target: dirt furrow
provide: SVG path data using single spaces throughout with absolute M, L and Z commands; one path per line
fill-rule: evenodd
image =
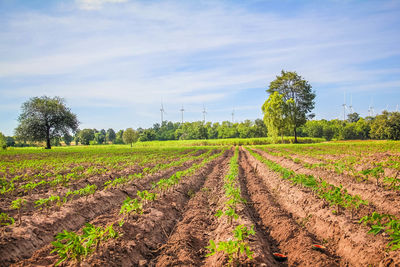
M 253 259 L 246 258 L 243 254 L 240 257 L 240 262 L 241 266 L 285 266 L 286 264 L 277 262 L 273 257 L 272 250 L 271 238 L 265 235 L 265 233 L 258 228 L 256 220 L 248 210 L 246 205 L 242 204 L 237 204 L 237 211 L 239 218 L 231 223 L 229 223 L 225 215 L 215 221 L 217 227 L 213 227 L 214 231 L 209 233 L 209 238 L 213 240 L 217 243 L 221 241 L 233 240 L 233 231 L 237 225 L 242 225 L 249 229 L 254 225 L 255 235 L 250 237 L 249 238 L 248 244 L 253 254 Z M 219 252 L 209 257 L 205 258 L 202 264 L 204 266 L 224 266 L 228 263 L 226 254 Z M 215 194 L 217 201 L 213 213 L 220 209 L 222 210 L 228 200 L 225 194 L 222 183 L 221 190 Z M 223 180 L 223 177 L 218 178 Z
M 336 186 L 344 185 L 342 186 L 347 189 L 349 194 L 362 196 L 362 198 L 375 206 L 377 212 L 391 214 L 400 217 L 400 192 L 386 190 L 371 183 L 367 183 L 357 182 L 354 177 L 345 174 L 339 175 L 333 173 L 329 171 L 323 170 L 309 169 L 304 167 L 300 164 L 294 162 L 288 159 L 271 155 L 264 151 L 256 148 L 255 151 L 267 159 L 278 163 L 283 167 L 290 169 L 301 174 L 312 175 L 315 177 L 321 177 L 326 181 Z
M 121 218 L 118 214 L 119 209 L 110 214 L 101 215 L 90 222 L 97 226 L 104 226 L 113 223 L 120 235 L 117 239 L 110 239 L 100 245 L 97 251 L 81 263 L 81 266 L 149 266 L 151 260 L 153 260 L 172 233 L 181 219 L 187 203 L 192 195 L 200 189 L 205 181 L 205 177 L 211 173 L 213 169 L 213 165 L 221 163 L 225 157 L 219 157 L 211 162 L 191 176 L 184 178 L 174 190 L 166 193 L 144 207 L 144 213 L 141 215 L 134 215 L 129 219 L 120 227 L 117 225 Z M 38 264 L 51 265 L 55 263 L 58 258 L 57 256 L 49 256 L 52 246 L 49 244 L 40 251 L 38 251 L 34 257 L 26 261 L 21 262 L 16 266 L 37 266 Z M 75 266 L 76 262 L 69 262 L 67 266 Z M 122 200 L 118 204 L 118 208 L 121 206 Z
M 156 266 L 200 266 L 207 252 L 205 248 L 208 244 L 210 238 L 210 234 L 216 227 L 216 219 L 214 215 L 217 200 L 216 198 L 222 191 L 223 179 L 220 178 L 224 177 L 228 171 L 229 161 L 232 155 L 232 151 L 230 151 L 229 156 L 224 159 L 220 164 L 215 165 L 212 173 L 208 175 L 204 185 L 189 202 L 183 215 L 183 219 L 177 224 L 176 229 L 167 242 L 157 258 L 154 261 Z
M 34 252 L 50 242 L 54 240 L 54 235 L 64 230 L 72 231 L 80 228 L 87 222 L 92 220 L 102 214 L 107 214 L 116 209 L 119 209 L 122 202 L 127 195 L 134 196 L 137 190 L 142 190 L 151 188 L 151 183 L 176 172 L 190 167 L 193 163 L 193 161 L 184 164 L 143 178 L 135 180 L 134 184 L 127 185 L 121 188 L 113 189 L 97 192 L 86 200 L 82 198 L 73 201 L 64 205 L 58 210 L 53 209 L 47 214 L 43 212 L 38 212 L 34 214 L 22 216 L 22 224 L 19 226 L 7 227 L 0 237 L 0 266 L 6 266 L 32 256 Z
M 325 240 L 327 245 L 337 255 L 341 257 L 341 263 L 346 262 L 353 266 L 379 266 L 381 263 L 384 266 L 395 266 L 395 264 L 400 264 L 400 255 L 396 252 L 387 252 L 386 247 L 388 239 L 382 236 L 374 236 L 368 233 L 368 228 L 343 215 L 335 215 L 324 201 L 313 195 L 312 191 L 302 187 L 293 185 L 288 181 L 281 179 L 280 175 L 267 169 L 265 165 L 258 161 L 245 150 L 249 162 L 252 168 L 257 168 L 258 172 L 269 192 L 273 194 L 276 201 L 283 209 L 292 214 L 297 221 L 302 221 L 307 230 L 314 235 L 320 240 Z
M 339 266 L 338 259 L 331 251 L 316 251 L 311 247 L 315 244 L 322 244 L 298 222 L 288 213 L 284 211 L 274 199 L 273 195 L 269 191 L 259 176 L 249 163 L 245 152 L 241 149 L 239 157 L 240 166 L 239 173 L 242 186 L 242 191 L 249 203 L 248 208 L 254 212 L 255 216 L 259 218 L 260 224 L 275 241 L 280 252 L 288 256 L 288 266 Z
M 165 247 L 168 241 L 174 233 L 183 217 L 184 212 L 186 211 L 189 200 L 202 188 L 207 177 L 214 171 L 215 165 L 219 165 L 226 160 L 230 152 L 226 151 L 223 155 L 210 162 L 204 167 L 191 176 L 184 178 L 174 190 L 165 194 L 151 204 L 145 211 L 143 215 L 138 216 L 136 220 L 125 222 L 122 228 L 122 237 L 116 240 L 112 240 L 101 248 L 99 252 L 90 257 L 86 262 L 92 266 L 153 266 L 156 258 Z

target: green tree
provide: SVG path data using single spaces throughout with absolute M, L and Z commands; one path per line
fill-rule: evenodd
M 84 129 L 79 132 L 79 141 L 84 145 L 89 145 L 90 143 L 90 141 L 94 140 L 94 130 L 92 129 Z
M 124 131 L 123 136 L 123 140 L 126 144 L 130 144 L 132 148 L 132 143 L 137 141 L 138 139 L 138 133 L 134 130 L 132 128 L 128 128 Z
M 323 137 L 323 131 L 324 123 L 321 121 L 314 120 L 312 121 L 307 121 L 303 127 L 303 131 L 306 135 L 310 137 L 321 138 Z
M 97 133 L 96 132 L 94 136 L 94 140 L 95 140 L 97 144 L 102 144 L 104 143 L 106 139 L 106 135 L 101 131 Z
M 116 134 L 115 131 L 111 128 L 110 128 L 107 130 L 106 137 L 107 142 L 112 142 L 113 144 L 116 138 Z
M 152 129 L 146 129 L 142 131 L 139 136 L 139 141 L 151 141 L 156 139 L 156 134 L 154 130 Z
M 80 137 L 80 129 L 78 129 L 75 134 L 74 137 L 75 145 L 76 145 L 80 144 L 78 143 L 81 142 Z
M 69 134 L 65 134 L 63 137 L 63 139 L 66 145 L 69 146 L 74 138 Z
M 5 149 L 7 148 L 7 145 L 6 138 L 0 131 L 0 148 Z
M 268 131 L 266 126 L 262 119 L 256 119 L 254 122 L 254 137 L 267 137 L 268 135 Z
M 351 113 L 347 115 L 349 123 L 350 122 L 356 122 L 360 119 L 360 115 L 356 112 L 352 113 Z
M 6 143 L 7 147 L 10 147 L 15 146 L 15 139 L 13 137 L 9 136 L 7 136 L 6 139 Z
M 75 132 L 77 129 L 79 123 L 75 114 L 70 111 L 62 98 L 58 97 L 51 98 L 46 96 L 34 97 L 22 104 L 22 112 L 18 118 L 19 124 L 15 131 L 17 136 L 25 140 L 34 141 L 46 141 L 46 149 L 51 149 L 51 139 L 62 136 L 69 133 L 70 131 Z
M 253 125 L 252 121 L 248 120 L 246 120 L 243 122 L 238 124 L 237 129 L 240 138 L 249 138 L 254 137 L 254 132 Z
M 114 140 L 114 144 L 124 144 L 123 137 L 124 130 L 119 130 L 116 134 L 116 139 Z
M 264 114 L 264 119 L 263 117 L 264 122 L 268 129 L 268 134 L 276 141 L 277 137 L 280 135 L 282 139 L 283 144 L 283 136 L 285 128 L 288 127 L 288 105 L 294 101 L 292 99 L 288 99 L 286 104 L 282 96 L 279 92 L 275 91 L 275 92 L 271 93 L 269 97 L 263 105 L 262 110 Z
M 287 124 L 293 131 L 296 144 L 297 142 L 297 128 L 301 126 L 306 123 L 307 117 L 314 114 L 309 114 L 314 107 L 315 92 L 313 92 L 310 84 L 295 72 L 286 72 L 282 69 L 281 75 L 271 82 L 267 91 L 268 93 L 273 94 L 275 91 L 282 95 L 283 101 L 287 104 Z M 287 101 L 292 99 L 291 104 Z
M 400 140 L 400 112 L 393 112 L 383 111 L 381 115 L 377 115 L 371 123 L 370 134 L 372 138 L 381 139 L 385 139 Z
M 218 132 L 218 138 L 235 138 L 239 136 L 237 129 L 233 123 L 229 121 L 223 121 L 219 126 L 217 130 Z

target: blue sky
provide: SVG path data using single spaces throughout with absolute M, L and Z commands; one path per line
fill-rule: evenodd
M 183 104 L 185 121 L 201 120 L 203 104 L 207 111 L 206 121 L 231 120 L 231 111 L 235 108 L 235 121 L 262 118 L 260 107 L 268 97 L 265 91 L 270 83 L 282 70 L 295 71 L 309 81 L 316 93 L 316 118 L 333 119 L 343 115 L 342 106 L 345 93 L 347 105 L 352 98 L 352 108 L 363 116 L 368 115 L 368 106 L 372 105 L 377 114 L 386 109 L 394 111 L 400 102 L 400 1 L 257 1 L 167 1 L 97 0 L 55 1 L 33 0 L 0 0 L 0 131 L 7 135 L 13 135 L 22 103 L 32 96 L 62 96 L 81 122 L 80 128 L 106 128 L 149 127 L 160 120 L 160 102 L 164 104 L 166 120 L 180 121 L 180 109 Z

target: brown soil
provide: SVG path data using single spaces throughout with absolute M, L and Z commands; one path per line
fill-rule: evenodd
M 181 219 L 187 203 L 190 199 L 190 196 L 199 190 L 203 184 L 206 178 L 219 163 L 225 159 L 225 157 L 221 157 L 209 163 L 203 168 L 190 177 L 184 178 L 177 187 L 173 190 L 161 196 L 155 201 L 148 204 L 144 210 L 144 214 L 134 216 L 125 222 L 122 227 L 118 227 L 118 222 L 121 218 L 118 215 L 119 210 L 122 200 L 117 203 L 117 207 L 107 215 L 101 215 L 90 222 L 96 226 L 113 224 L 120 234 L 120 238 L 107 241 L 100 246 L 97 252 L 85 260 L 81 265 L 84 266 L 147 266 L 150 261 L 154 259 L 161 249 L 162 245 L 166 242 L 176 227 L 176 225 Z M 34 257 L 28 260 L 18 263 L 17 266 L 35 266 L 38 264 L 51 265 L 56 262 L 58 256 L 49 256 L 52 246 L 48 245 L 35 253 Z M 66 265 L 74 265 L 74 263 L 63 264 Z M 129 196 L 134 196 L 133 191 Z M 170 175 L 165 175 L 162 177 L 167 177 Z
M 127 196 L 135 195 L 137 190 L 146 190 L 151 188 L 151 182 L 157 181 L 163 177 L 168 176 L 176 172 L 190 167 L 193 162 L 187 162 L 181 166 L 175 167 L 169 169 L 144 178 L 135 180 L 135 184 L 127 185 L 122 188 L 113 189 L 97 192 L 86 200 L 83 198 L 78 199 L 64 205 L 58 210 L 53 210 L 49 213 L 44 212 L 26 213 L 22 216 L 22 224 L 19 226 L 7 227 L 0 238 L 0 265 L 7 265 L 30 257 L 33 253 L 44 245 L 52 241 L 55 234 L 64 230 L 72 231 L 80 228 L 87 222 L 92 220 L 102 214 L 106 214 L 114 209 L 119 208 L 122 202 Z
M 157 266 L 200 266 L 203 262 L 206 251 L 206 247 L 210 238 L 210 232 L 214 231 L 216 226 L 216 220 L 213 214 L 215 209 L 217 200 L 215 197 L 221 192 L 223 180 L 220 178 L 225 176 L 228 169 L 230 156 L 214 167 L 213 171 L 207 178 L 203 186 L 189 202 L 183 215 L 183 219 L 177 224 L 176 229 L 169 238 L 167 242 L 160 248 L 159 256 L 151 261 Z
M 339 263 L 343 264 L 347 263 L 353 266 L 366 266 L 370 265 L 375 266 L 395 266 L 400 263 L 400 255 L 396 252 L 386 252 L 386 245 L 389 240 L 381 235 L 375 236 L 366 233 L 370 230 L 344 214 L 338 215 L 333 214 L 332 211 L 324 201 L 314 196 L 310 190 L 297 186 L 292 185 L 289 181 L 284 180 L 277 174 L 266 168 L 265 165 L 259 162 L 246 151 L 245 152 L 252 168 L 256 169 L 264 184 L 272 194 L 279 205 L 288 213 L 292 214 L 294 219 L 304 225 L 305 229 L 319 240 L 325 241 L 324 245 L 341 258 Z
M 209 240 L 220 241 L 225 241 L 232 236 L 232 231 L 236 225 L 242 224 L 248 227 L 254 224 L 244 206 L 240 207 L 241 218 L 231 226 L 225 219 L 217 219 L 214 215 L 218 209 L 222 207 L 225 201 L 223 188 L 224 180 L 222 179 L 226 174 L 228 170 L 229 158 L 218 165 L 208 177 L 202 189 L 190 200 L 182 219 L 177 226 L 175 231 L 164 246 L 160 254 L 155 260 L 156 266 L 221 266 L 227 263 L 227 259 L 221 252 L 207 258 L 204 256 L 209 252 L 204 248 L 209 244 Z M 279 266 L 279 264 L 272 258 L 269 243 L 260 232 L 256 229 L 257 234 L 248 242 L 253 252 L 253 260 L 241 258 L 241 263 L 254 266 Z
M 256 216 L 260 218 L 260 224 L 267 230 L 269 235 L 277 241 L 279 252 L 288 256 L 288 262 L 289 266 L 339 266 L 338 257 L 330 250 L 323 252 L 317 251 L 312 249 L 312 245 L 317 244 L 322 244 L 321 240 L 319 240 L 307 231 L 302 224 L 294 219 L 291 214 L 286 212 L 275 200 L 274 197 L 263 182 L 262 179 L 249 163 L 246 153 L 241 149 L 240 156 L 240 175 L 246 197 L 249 202 L 250 209 L 254 209 Z
M 293 170 L 297 173 L 311 175 L 315 177 L 320 177 L 324 180 L 336 186 L 344 185 L 342 186 L 347 189 L 349 194 L 354 195 L 359 195 L 370 203 L 375 207 L 377 212 L 392 214 L 400 217 L 400 192 L 396 191 L 386 190 L 381 187 L 377 187 L 375 184 L 369 183 L 357 182 L 355 178 L 351 176 L 342 174 L 343 175 L 338 175 L 329 171 L 318 169 L 309 169 L 302 166 L 302 165 L 285 158 L 273 156 L 259 149 L 255 149 L 255 151 L 267 159 L 278 163 L 283 167 Z
M 109 179 L 109 174 L 87 177 L 75 183 L 74 186 L 81 187 L 88 183 L 99 184 L 99 191 L 87 199 L 83 198 L 76 199 L 66 204 L 59 209 L 52 208 L 48 214 L 32 209 L 24 212 L 22 225 L 2 227 L 0 233 L 0 266 L 52 266 L 58 261 L 58 256 L 51 253 L 54 235 L 64 230 L 80 232 L 83 226 L 87 221 L 96 226 L 108 226 L 112 224 L 120 236 L 116 239 L 110 239 L 101 243 L 97 250 L 79 264 L 72 261 L 61 264 L 65 266 L 223 266 L 228 264 L 226 256 L 222 251 L 206 258 L 208 241 L 226 241 L 232 238 L 232 231 L 237 225 L 254 226 L 256 234 L 247 239 L 255 259 L 248 259 L 242 255 L 240 259 L 240 266 L 400 266 L 400 253 L 387 250 L 388 236 L 380 234 L 376 236 L 367 233 L 369 228 L 358 223 L 359 217 L 375 207 L 377 211 L 400 215 L 400 195 L 376 187 L 372 184 L 358 183 L 349 176 L 335 174 L 324 170 L 316 169 L 310 170 L 285 158 L 273 156 L 260 150 L 255 150 L 262 156 L 298 173 L 311 174 L 337 186 L 341 184 L 352 194 L 357 194 L 374 204 L 363 208 L 354 219 L 349 211 L 344 211 L 334 214 L 328 203 L 316 196 L 311 190 L 282 179 L 280 175 L 270 170 L 262 163 L 257 160 L 246 150 L 239 148 L 239 183 L 243 197 L 248 204 L 239 204 L 237 208 L 239 219 L 230 224 L 225 216 L 218 218 L 214 215 L 216 211 L 223 208 L 227 199 L 224 190 L 224 178 L 229 169 L 229 161 L 233 155 L 233 149 L 227 151 L 221 156 L 209 163 L 189 177 L 184 177 L 177 186 L 158 197 L 155 201 L 145 204 L 143 215 L 132 215 L 121 227 L 117 223 L 123 218 L 119 213 L 122 201 L 128 196 L 135 197 L 137 190 L 150 190 L 153 182 L 168 177 L 177 171 L 189 168 L 195 161 L 189 161 L 180 166 L 138 179 L 131 183 L 114 189 L 102 190 L 102 184 Z M 277 262 L 272 255 L 275 251 L 284 254 L 289 258 L 284 262 Z M 314 244 L 324 245 L 327 249 L 320 251 L 311 249 Z M 131 172 L 133 165 L 116 171 L 115 175 L 121 172 Z

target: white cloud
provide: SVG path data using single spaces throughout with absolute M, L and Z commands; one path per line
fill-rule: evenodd
M 76 0 L 76 2 L 78 6 L 80 9 L 89 10 L 98 10 L 102 8 L 106 4 L 123 3 L 129 1 L 127 0 Z
M 368 63 L 400 56 L 400 36 L 398 28 L 398 12 L 392 7 L 373 12 L 369 10 L 311 10 L 289 16 L 272 10 L 252 11 L 238 4 L 209 1 L 179 1 L 133 1 L 81 0 L 75 2 L 79 8 L 97 12 L 74 10 L 51 12 L 23 12 L 9 15 L 1 20 L 0 45 L 0 93 L 7 95 L 8 99 L 35 96 L 44 94 L 64 96 L 74 105 L 114 107 L 158 104 L 162 97 L 165 102 L 180 104 L 192 104 L 225 100 L 249 88 L 266 88 L 269 82 L 279 74 L 281 69 L 294 70 L 312 83 L 317 91 L 321 87 L 359 91 L 368 91 L 380 88 L 391 88 L 398 85 L 397 80 L 380 83 L 389 75 L 399 77 L 398 66 L 373 66 L 365 67 Z M 254 107 L 255 112 L 259 113 L 259 107 Z M 252 107 L 246 104 L 244 110 Z

